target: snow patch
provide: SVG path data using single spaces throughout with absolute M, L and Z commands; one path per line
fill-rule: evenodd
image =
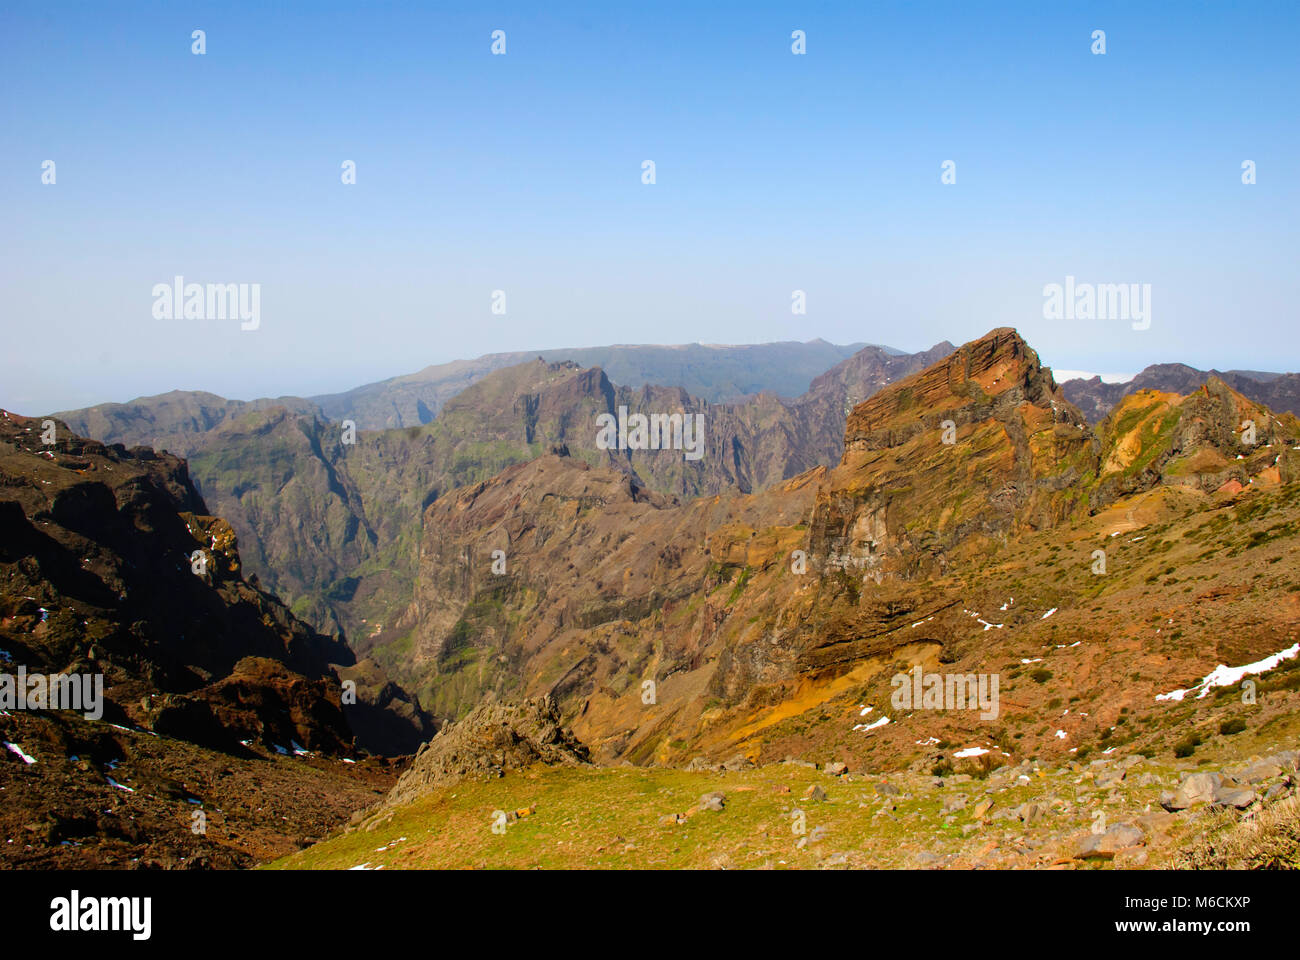
M 23 751 L 21 747 L 16 744 L 4 740 L 4 747 L 19 757 L 25 764 L 30 765 L 37 762 L 34 758 Z
M 1256 662 L 1237 667 L 1230 667 L 1220 664 L 1196 685 L 1190 689 L 1173 691 L 1155 696 L 1156 701 L 1182 701 L 1186 695 L 1194 690 L 1200 690 L 1197 699 L 1203 698 L 1215 687 L 1235 685 L 1247 675 L 1264 673 L 1276 668 L 1282 661 L 1294 658 L 1300 654 L 1300 642 L 1290 647 Z
M 879 719 L 869 724 L 858 724 L 853 727 L 855 731 L 859 730 L 866 732 L 887 725 L 890 721 L 887 716 L 881 716 Z

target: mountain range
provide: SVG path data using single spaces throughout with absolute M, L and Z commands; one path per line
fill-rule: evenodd
M 0 650 L 10 666 L 104 675 L 108 705 L 102 720 L 39 711 L 0 715 L 7 750 L 0 771 L 25 797 L 4 819 L 29 841 L 5 853 L 10 862 L 240 866 L 309 845 L 352 813 L 369 830 L 471 778 L 499 777 L 524 764 L 735 772 L 788 760 L 838 769 L 983 778 L 995 770 L 1075 770 L 1087 755 L 1182 756 L 1246 729 L 1262 750 L 1300 734 L 1292 675 L 1263 681 L 1259 710 L 1203 695 L 1224 663 L 1284 669 L 1300 623 L 1291 569 L 1300 525 L 1300 421 L 1241 390 L 1287 398 L 1291 375 L 1216 375 L 1174 365 L 1150 368 L 1130 384 L 1056 380 L 1016 331 L 1003 327 L 958 348 L 946 342 L 914 355 L 866 345 L 837 360 L 793 398 L 766 391 L 716 401 L 675 386 L 617 384 L 601 367 L 542 356 L 455 373 L 469 382 L 453 393 L 445 370 L 418 381 L 428 421 L 375 430 L 332 422 L 315 400 L 239 401 L 183 392 L 60 415 L 53 422 L 6 413 L 0 421 L 0 513 L 7 529 L 0 561 Z M 912 672 L 1001 677 L 1001 706 L 992 717 L 898 706 L 895 680 Z M 598 444 L 600 417 L 700 415 L 706 455 Z M 767 381 L 734 377 L 724 348 L 698 348 L 717 362 L 706 376 L 718 396 Z M 413 400 L 407 386 L 367 390 L 347 411 L 398 409 Z M 183 829 L 188 808 L 217 809 L 224 834 L 196 839 Z M 242 813 L 289 797 L 300 813 L 270 826 Z M 652 366 L 665 348 L 608 348 L 618 361 Z M 91 819 L 76 811 L 103 804 L 152 824 L 147 837 L 118 814 Z M 184 448 L 188 460 L 138 442 L 152 438 Z M 382 758 L 428 742 L 411 765 Z M 1268 789 L 1287 796 L 1286 757 Z
M 1042 627 L 1024 618 L 1119 592 L 1141 562 L 1112 559 L 1108 580 L 1090 574 L 1090 551 L 1131 525 L 1139 502 L 1162 518 L 1186 511 L 1220 491 L 1278 489 L 1298 479 L 1300 426 L 1292 415 L 1275 416 L 1215 378 L 1186 396 L 1153 392 L 1130 393 L 1095 430 L 1069 402 L 1030 348 L 1011 330 L 997 330 L 860 402 L 846 420 L 841 458 L 751 494 L 737 489 L 703 499 L 670 499 L 628 484 L 623 474 L 567 456 L 545 455 L 439 499 L 427 511 L 410 621 L 414 638 L 402 676 L 443 716 L 462 714 L 490 692 L 501 698 L 551 695 L 582 741 L 602 760 L 685 762 L 700 752 L 751 744 L 759 754 L 780 758 L 797 744 L 762 730 L 782 720 L 791 699 L 808 705 L 853 683 L 860 699 L 889 700 L 877 687 L 888 663 L 958 663 L 963 674 L 990 660 L 988 630 L 971 631 L 973 613 L 994 623 L 993 601 L 1015 597 L 1011 650 L 1028 657 L 1062 626 L 1086 631 L 1087 614 L 1073 611 Z M 1191 644 L 1144 683 L 1202 675 L 1207 650 Z M 1032 590 L 1022 570 L 1026 554 L 1062 554 L 1035 572 Z M 1238 657 L 1285 645 L 1263 630 Z M 1049 731 L 1020 745 L 1041 754 L 1057 748 Z M 647 677 L 657 684 L 656 703 L 648 709 L 638 695 Z M 1245 447 L 1238 436 L 1244 419 L 1257 423 L 1256 443 Z M 504 575 L 493 572 L 493 550 L 510 558 Z M 869 741 L 877 749 L 894 739 L 891 729 Z
M 354 444 L 309 401 L 285 398 L 242 404 L 203 394 L 174 394 L 58 415 L 78 432 L 104 437 L 106 442 L 143 443 L 185 451 L 196 488 L 237 533 L 248 570 L 318 628 L 345 637 L 360 651 L 396 645 L 390 659 L 400 656 L 406 634 L 393 626 L 410 598 L 422 511 L 446 491 L 475 482 L 556 447 L 590 463 L 618 465 L 632 482 L 671 495 L 696 496 L 728 489 L 758 490 L 838 456 L 843 417 L 853 403 L 953 349 L 946 342 L 918 355 L 865 346 L 812 379 L 806 392 L 792 401 L 765 392 L 731 403 L 713 403 L 676 387 L 615 385 L 601 368 L 539 358 L 482 374 L 455 396 L 439 401 L 440 414 L 428 424 L 376 431 L 357 430 Z M 602 451 L 596 446 L 595 415 L 629 410 L 706 413 L 711 450 L 726 452 L 695 462 L 671 462 L 648 451 Z M 816 342 L 755 348 L 705 348 L 695 370 L 718 389 L 749 356 L 787 356 L 793 368 L 807 367 L 806 352 L 839 354 L 847 350 Z M 649 370 L 669 348 L 609 348 L 622 363 Z
M 1240 393 L 1276 411 L 1300 415 L 1300 374 L 1292 373 L 1281 374 L 1252 371 L 1202 371 L 1182 363 L 1149 365 L 1128 381 L 1120 383 L 1104 383 L 1100 377 L 1068 380 L 1062 386 L 1066 397 L 1083 411 L 1089 422 L 1096 423 L 1105 417 L 1123 397 L 1140 390 L 1156 390 L 1179 393 L 1190 393 L 1213 376 L 1228 384 Z

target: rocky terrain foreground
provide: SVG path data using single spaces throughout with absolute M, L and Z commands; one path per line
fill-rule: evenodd
M 410 782 L 327 839 L 271 864 L 285 869 L 576 868 L 1055 869 L 1300 869 L 1300 805 L 1296 793 L 1300 752 L 1249 738 L 1216 737 L 1200 762 L 1132 753 L 1055 765 L 1035 761 L 959 764 L 971 773 L 917 764 L 900 772 L 856 771 L 841 762 L 786 761 L 758 767 L 739 755 L 719 766 L 697 761 L 684 769 L 535 764 L 432 784 Z

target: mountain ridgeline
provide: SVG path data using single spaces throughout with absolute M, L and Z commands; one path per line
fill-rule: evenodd
M 589 464 L 620 469 L 632 485 L 683 499 L 730 490 L 756 491 L 838 458 L 845 414 L 859 399 L 949 353 L 951 343 L 915 355 L 866 346 L 812 379 L 807 392 L 792 401 L 767 392 L 733 403 L 712 403 L 677 387 L 615 385 L 602 369 L 540 358 L 486 373 L 440 405 L 440 413 L 429 424 L 348 434 L 305 402 L 238 404 L 208 395 L 170 395 L 64 415 L 75 429 L 94 428 L 111 441 L 178 443 L 186 452 L 195 485 L 216 514 L 228 520 L 237 533 L 248 570 L 318 628 L 345 637 L 361 655 L 371 652 L 387 666 L 403 662 L 411 642 L 410 620 L 402 619 L 412 594 L 424 509 L 449 491 L 475 483 L 555 449 Z M 632 413 L 702 414 L 706 455 L 697 461 L 659 451 L 603 450 L 597 444 L 597 416 L 618 414 L 621 407 Z M 734 369 L 752 355 L 781 357 L 782 343 L 768 348 L 657 348 L 648 357 L 637 354 L 640 369 L 652 368 L 659 351 L 687 357 L 701 350 L 718 370 L 697 364 L 696 378 L 708 377 L 719 392 L 738 381 Z M 820 358 L 832 345 L 817 342 L 801 346 Z M 803 348 L 792 355 L 796 371 L 809 365 Z M 631 348 L 609 348 L 626 363 Z
M 1123 397 L 1141 390 L 1154 390 L 1182 394 L 1191 393 L 1214 376 L 1248 398 L 1279 413 L 1288 412 L 1300 416 L 1300 374 L 1292 373 L 1279 374 L 1250 371 L 1204 371 L 1182 364 L 1149 365 L 1126 383 L 1105 383 L 1098 377 L 1071 380 L 1062 384 L 1065 397 L 1080 408 L 1091 424 L 1103 419 Z
M 744 345 L 621 345 L 491 354 L 476 359 L 432 366 L 418 372 L 359 387 L 343 393 L 310 398 L 328 419 L 336 421 L 352 419 L 363 429 L 399 428 L 431 422 L 447 400 L 492 371 L 541 358 L 552 363 L 568 361 L 583 367 L 601 367 L 614 383 L 633 388 L 656 384 L 670 384 L 711 403 L 732 402 L 763 391 L 790 398 L 804 393 L 812 379 L 864 348 L 866 344 L 837 345 L 818 339 L 804 343 L 791 342 Z M 899 353 L 888 348 L 879 348 L 888 353 Z
M 1063 390 L 1014 331 L 1001 330 L 956 351 L 948 342 L 916 355 L 865 346 L 820 375 L 794 400 L 764 392 L 733 403 L 712 403 L 677 387 L 615 385 L 602 369 L 540 358 L 483 373 L 488 357 L 427 424 L 349 434 L 310 405 L 261 403 L 242 408 L 216 398 L 167 397 L 121 409 L 83 411 L 79 420 L 119 433 L 148 428 L 186 444 L 196 488 L 239 536 L 248 569 L 304 618 L 379 664 L 440 717 L 460 717 L 484 695 L 554 695 L 569 717 L 575 691 L 617 690 L 653 649 L 676 678 L 684 656 L 717 708 L 769 687 L 784 697 L 809 667 L 855 662 L 878 630 L 826 618 L 838 607 L 827 584 L 860 592 L 863 581 L 912 598 L 893 601 L 904 612 L 915 599 L 900 584 L 941 580 L 988 545 L 1093 516 L 1118 500 L 1167 484 L 1207 491 L 1254 483 L 1280 419 L 1212 374 L 1205 380 L 1189 368 L 1153 368 L 1146 380 L 1175 383 L 1188 392 L 1164 395 L 1127 386 L 1104 404 L 1110 414 L 1095 425 L 1067 399 L 1073 380 Z M 808 623 L 733 646 L 720 638 L 731 618 L 699 591 L 745 595 L 752 580 L 795 549 L 821 574 L 816 592 L 799 580 Z M 678 451 L 601 449 L 596 443 L 598 416 L 620 412 L 702 414 L 706 454 L 696 461 Z M 608 624 L 668 617 L 679 601 L 694 607 L 693 620 L 612 645 Z M 646 730 L 628 727 L 615 736 L 609 756 L 644 755 Z M 603 741 L 602 695 L 583 700 L 580 727 Z M 1262 439 L 1244 456 L 1234 432 L 1247 412 L 1258 419 Z M 593 632 L 561 645 L 576 662 L 556 658 L 546 636 L 566 637 L 576 623 Z M 945 423 L 956 432 L 951 445 L 931 442 Z M 532 536 L 546 544 L 542 555 L 520 549 Z M 775 582 L 762 595 L 774 605 L 784 589 Z M 1290 470 L 1290 452 L 1281 451 L 1273 470 Z M 527 653 L 512 642 L 521 629 L 529 635 Z M 447 383 L 427 372 L 419 383 Z

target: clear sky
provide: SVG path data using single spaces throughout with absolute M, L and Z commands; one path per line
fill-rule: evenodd
M 1121 373 L 1173 359 L 1204 367 L 1300 370 L 1300 135 L 1300 4 L 1289 2 L 942 3 L 907 0 L 806 4 L 722 3 L 24 3 L 0 5 L 0 406 L 35 413 L 184 388 L 243 398 L 326 392 L 493 350 L 647 342 L 872 341 L 914 350 L 1011 324 L 1055 367 Z M 1045 320 L 1043 287 L 1069 276 L 1091 283 L 1151 283 L 1151 329 L 1135 332 L 1127 320 Z M 252 332 L 227 319 L 154 319 L 152 287 L 179 274 L 188 282 L 261 284 L 261 325 Z M 807 315 L 791 314 L 792 290 L 806 291 Z M 191 53 L 192 30 L 206 30 L 206 54 Z M 793 30 L 806 31 L 807 54 L 791 54 Z M 1255 161 L 1257 184 L 1242 185 L 1242 161 Z M 506 31 L 506 55 L 490 53 L 495 29 Z M 489 310 L 495 289 L 506 291 L 506 315 Z M 341 164 L 356 162 L 356 185 L 341 184 Z M 642 161 L 656 162 L 656 184 L 642 184 Z M 1091 53 L 1096 29 L 1106 31 L 1106 55 Z M 56 183 L 42 184 L 43 161 L 55 160 Z M 956 163 L 956 184 L 940 183 L 946 160 Z

